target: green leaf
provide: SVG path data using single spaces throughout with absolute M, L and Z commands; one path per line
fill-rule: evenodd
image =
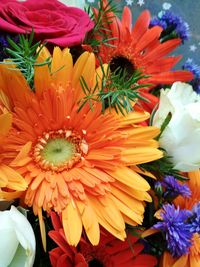
M 163 151 L 164 157 L 155 161 L 149 162 L 151 163 L 146 163 L 138 165 L 142 170 L 145 170 L 153 173 L 159 180 L 159 178 L 161 179 L 166 175 L 171 175 L 175 177 L 177 179 L 181 181 L 185 181 L 189 179 L 181 174 L 179 170 L 174 169 L 174 166 L 170 156 L 168 156 L 166 152 L 163 148 L 159 148 Z
M 81 87 L 85 95 L 82 100 L 80 100 L 79 112 L 84 105 L 85 104 L 90 101 L 96 101 L 101 102 L 102 106 L 102 112 L 104 113 L 106 108 L 112 109 L 113 108 L 118 114 L 119 112 L 125 116 L 125 114 L 133 110 L 131 103 L 132 101 L 136 102 L 138 98 L 144 101 L 149 101 L 144 98 L 140 94 L 138 90 L 144 87 L 146 88 L 148 86 L 147 84 L 143 85 L 140 85 L 136 82 L 145 76 L 139 71 L 135 71 L 132 76 L 128 79 L 126 70 L 118 68 L 113 72 L 110 72 L 109 67 L 106 73 L 102 65 L 100 65 L 102 70 L 103 74 L 101 85 L 96 81 L 95 90 L 90 89 L 82 76 L 80 79 Z
M 153 121 L 156 111 L 157 111 L 158 103 L 157 103 L 152 111 L 149 122 L 149 125 L 152 126 L 153 125 Z
M 171 112 L 169 112 L 161 126 L 160 130 L 160 134 L 158 135 L 156 139 L 157 139 L 158 141 L 161 136 L 163 132 L 169 123 L 172 117 L 172 116 Z
M 19 35 L 19 42 L 17 45 L 12 39 L 8 38 L 8 42 L 10 46 L 10 47 L 6 49 L 6 51 L 10 58 L 10 61 L 5 61 L 1 63 L 0 64 L 15 64 L 17 68 L 9 68 L 14 71 L 18 71 L 20 70 L 29 84 L 33 91 L 34 89 L 34 67 L 37 66 L 42 66 L 46 65 L 50 66 L 51 62 L 50 58 L 41 63 L 36 63 L 38 56 L 40 52 L 44 46 L 44 43 L 42 46 L 40 42 L 38 42 L 34 43 L 34 31 L 32 28 L 31 34 Z
M 107 2 L 106 6 L 104 0 L 100 0 L 99 3 L 98 11 L 98 15 L 96 17 L 95 15 L 92 7 L 90 5 L 86 10 L 90 17 L 95 23 L 95 24 L 92 30 L 87 34 L 85 39 L 83 43 L 88 44 L 93 47 L 93 51 L 98 51 L 99 47 L 102 43 L 107 46 L 112 46 L 112 44 L 110 44 L 110 41 L 114 40 L 114 39 L 111 32 L 108 28 L 107 25 L 111 24 L 113 19 L 113 15 L 110 14 L 113 13 L 115 14 L 120 13 L 118 8 L 116 4 L 112 0 Z M 101 38 L 96 38 L 98 36 Z

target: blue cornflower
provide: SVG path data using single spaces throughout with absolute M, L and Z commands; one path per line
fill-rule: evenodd
M 154 17 L 150 22 L 150 27 L 156 26 L 160 26 L 164 29 L 168 28 L 167 27 L 167 23 L 159 18 L 160 17 Z
M 187 210 L 180 210 L 179 206 L 176 210 L 175 205 L 165 204 L 163 207 L 163 212 L 162 210 L 161 214 L 163 221 L 161 222 L 156 223 L 153 227 L 154 229 L 158 229 L 162 231 L 166 234 L 167 247 L 172 255 L 172 256 L 177 257 L 179 257 L 187 253 L 191 244 L 192 232 L 191 234 L 190 229 L 191 226 L 187 221 L 190 215 L 191 217 L 191 212 Z
M 199 66 L 192 62 L 187 62 L 183 65 L 183 69 L 188 70 L 192 72 L 194 76 L 194 78 L 190 83 L 193 87 L 194 90 L 199 94 L 200 94 L 200 66 Z
M 2 60 L 6 57 L 5 54 L 6 56 L 5 52 L 5 48 L 9 47 L 8 46 L 7 38 L 6 34 L 2 33 L 0 33 L 0 60 Z
M 7 35 L 5 34 L 0 34 L 0 45 L 3 47 L 8 47 Z
M 158 17 L 152 19 L 150 23 L 150 27 L 157 25 L 162 27 L 164 31 L 161 35 L 161 37 L 168 36 L 173 36 L 174 34 L 177 35 L 173 37 L 179 37 L 182 41 L 182 43 L 189 38 L 189 26 L 187 22 L 183 21 L 183 19 L 172 12 L 168 10 L 167 11 L 163 11 L 159 13 Z
M 190 231 L 193 233 L 199 233 L 200 235 L 200 202 L 199 202 L 193 207 L 192 211 L 192 215 L 190 219 L 190 223 L 191 223 L 190 227 Z
M 163 195 L 166 199 L 166 197 L 174 198 L 178 196 L 179 195 L 181 195 L 185 197 L 189 197 L 191 196 L 191 192 L 188 186 L 189 185 L 184 184 L 180 184 L 174 177 L 175 176 L 168 175 L 164 177 L 163 181 L 161 181 L 162 186 L 165 188 L 165 191 Z
M 1 61 L 6 58 L 8 57 L 8 56 L 5 51 L 5 49 L 9 47 L 9 42 L 8 44 L 7 38 L 9 37 L 16 43 L 18 43 L 19 38 L 18 37 L 18 36 L 13 35 L 6 33 L 4 33 L 0 32 L 0 61 Z

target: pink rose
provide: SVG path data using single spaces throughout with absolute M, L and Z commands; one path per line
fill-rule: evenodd
M 55 45 L 64 47 L 68 47 L 76 45 L 81 44 L 84 39 L 86 33 L 93 28 L 93 23 L 90 19 L 87 13 L 80 9 L 79 8 L 71 7 L 65 5 L 56 0 L 28 0 L 24 2 L 19 2 L 16 0 L 0 0 L 0 31 L 14 33 L 30 33 L 34 28 L 35 36 L 36 38 L 43 41 L 46 41 Z

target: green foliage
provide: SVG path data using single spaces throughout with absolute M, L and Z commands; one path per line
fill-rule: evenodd
M 41 42 L 34 43 L 34 32 L 33 29 L 30 35 L 26 34 L 27 35 L 19 35 L 19 42 L 17 45 L 12 39 L 8 38 L 8 42 L 10 46 L 10 48 L 6 48 L 6 51 L 9 56 L 9 58 L 12 60 L 8 61 L 1 62 L 1 64 L 15 64 L 17 68 L 9 68 L 14 71 L 18 71 L 20 70 L 26 79 L 31 88 L 34 90 L 33 86 L 34 82 L 34 67 L 37 66 L 42 66 L 47 64 L 49 65 L 50 64 L 50 60 L 49 58 L 43 62 L 41 63 L 36 63 L 38 55 L 44 46 L 45 44 L 41 45 Z
M 171 175 L 175 177 L 177 179 L 183 181 L 188 179 L 180 174 L 180 171 L 173 168 L 173 164 L 171 158 L 163 148 L 160 148 L 162 151 L 163 149 L 164 157 L 160 159 L 149 163 L 141 164 L 140 167 L 145 169 L 156 174 L 158 178 L 162 178 L 165 175 Z M 171 112 L 169 112 L 163 122 L 160 128 L 160 133 L 156 138 L 156 140 L 160 141 L 159 140 L 162 135 L 162 134 L 169 123 L 172 117 L 172 116 Z M 153 120 L 157 109 L 157 105 L 156 105 L 152 112 L 150 119 L 149 125 L 153 125 Z
M 149 125 L 152 126 L 153 124 L 153 120 L 158 107 L 158 102 L 153 109 L 150 116 L 149 121 Z
M 169 123 L 172 117 L 172 116 L 171 112 L 169 112 L 161 126 L 160 130 L 160 134 L 158 135 L 156 139 L 159 140 L 159 139 L 167 126 Z
M 99 3 L 98 12 L 97 16 L 96 16 L 92 7 L 90 5 L 86 10 L 86 11 L 90 16 L 91 20 L 93 20 L 95 24 L 93 28 L 86 36 L 84 43 L 88 44 L 92 47 L 94 52 L 98 52 L 98 49 L 99 45 L 104 44 L 105 46 L 109 46 L 114 47 L 111 43 L 115 38 L 114 39 L 111 35 L 111 31 L 109 29 L 109 24 L 112 23 L 113 17 L 114 16 L 110 14 L 115 14 L 119 13 L 117 6 L 113 1 L 113 0 L 108 1 L 107 5 L 103 4 L 103 0 L 100 0 Z
M 106 73 L 102 66 L 103 77 L 100 86 L 97 80 L 96 85 L 93 89 L 89 88 L 82 76 L 81 80 L 80 80 L 83 92 L 84 92 L 85 96 L 80 100 L 79 105 L 79 112 L 85 104 L 89 103 L 91 110 L 93 110 L 93 105 L 95 101 L 102 103 L 102 112 L 104 113 L 106 108 L 115 108 L 116 113 L 120 113 L 124 115 L 129 112 L 133 110 L 132 101 L 136 101 L 141 98 L 144 101 L 148 101 L 140 95 L 138 89 L 150 86 L 149 84 L 143 85 L 137 84 L 140 79 L 147 78 L 147 76 L 142 75 L 140 71 L 135 71 L 132 76 L 128 79 L 126 70 L 118 68 L 113 72 L 110 72 L 109 67 Z
M 155 161 L 150 162 L 139 165 L 140 168 L 144 170 L 152 172 L 156 177 L 161 179 L 166 175 L 171 175 L 175 177 L 177 179 L 181 181 L 189 180 L 188 179 L 188 178 L 180 174 L 180 171 L 173 168 L 173 164 L 171 160 L 171 157 L 169 157 L 164 149 L 162 149 L 164 154 L 164 157 Z
M 179 36 L 176 31 L 176 30 L 171 31 L 171 30 L 170 26 L 169 29 L 163 30 L 160 36 L 160 42 L 163 43 L 169 40 L 175 39 L 180 37 Z
M 165 237 L 164 233 L 160 232 L 157 233 L 143 239 L 143 244 L 145 244 L 147 246 L 148 250 L 148 254 L 150 254 L 158 258 L 162 256 L 163 254 L 167 249 L 166 237 Z M 158 267 L 158 265 L 155 266 Z

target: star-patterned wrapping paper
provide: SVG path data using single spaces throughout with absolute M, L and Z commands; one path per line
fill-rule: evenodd
M 200 57 L 198 56 L 200 52 L 200 26 L 199 28 L 200 23 L 198 18 L 200 14 L 200 0 L 193 1 L 191 0 L 131 0 L 116 0 L 112 2 L 115 2 L 120 7 L 120 11 L 126 4 L 132 10 L 133 16 L 133 22 L 134 22 L 143 9 L 149 9 L 151 13 L 152 17 L 158 16 L 159 12 L 167 10 L 171 11 L 178 16 L 179 16 L 189 25 L 189 29 L 190 35 L 189 39 L 185 41 L 183 45 L 179 46 L 172 55 L 180 54 L 184 55 L 182 59 L 176 66 L 178 70 L 186 62 L 192 62 L 200 66 Z M 89 4 L 97 4 L 98 0 L 87 0 L 86 2 Z

